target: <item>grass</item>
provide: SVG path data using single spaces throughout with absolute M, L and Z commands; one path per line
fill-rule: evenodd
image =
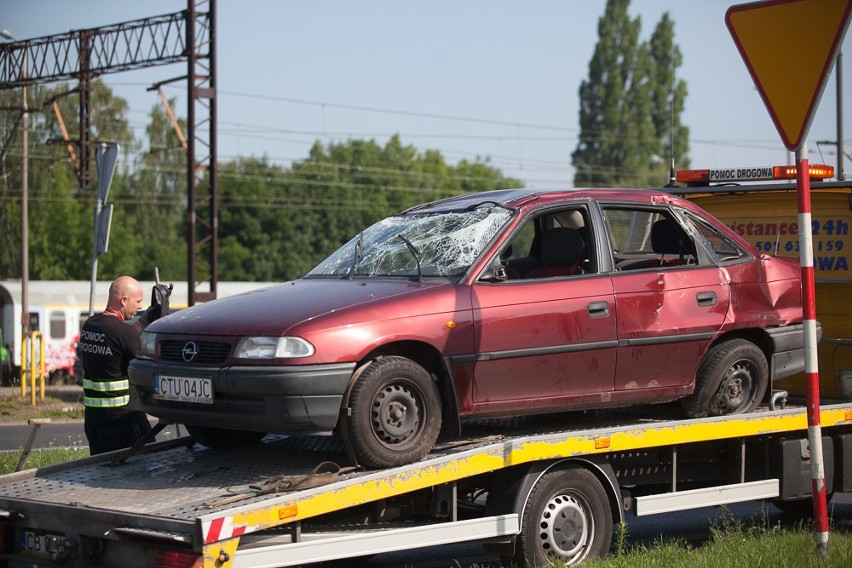
M 827 555 L 823 558 L 817 555 L 812 529 L 803 522 L 793 527 L 786 527 L 779 524 L 769 525 L 765 518 L 744 522 L 724 515 L 722 520 L 711 527 L 711 537 L 709 541 L 697 547 L 683 541 L 658 542 L 648 546 L 642 545 L 631 548 L 626 547 L 626 527 L 616 528 L 616 550 L 606 558 L 590 560 L 582 565 L 586 568 L 715 568 L 721 566 L 732 568 L 847 568 L 852 566 L 852 534 L 844 531 L 831 531 Z
M 20 397 L 20 391 L 16 389 L 7 389 L 0 394 L 0 423 L 23 422 L 33 418 L 48 418 L 56 420 L 83 419 L 83 405 L 79 402 L 69 401 L 51 396 L 45 396 L 44 400 L 39 399 L 37 394 L 36 405 L 32 406 L 29 392 L 26 397 Z
M 84 411 L 81 402 L 75 399 L 73 392 L 68 394 L 65 399 L 48 395 L 42 400 L 37 396 L 36 405 L 32 406 L 29 391 L 26 397 L 21 397 L 19 388 L 4 388 L 0 393 L 0 424 L 23 423 L 30 419 L 39 418 L 48 418 L 55 421 L 82 419 Z M 34 468 L 78 459 L 90 455 L 80 435 L 75 439 L 70 436 L 68 440 L 53 440 L 46 448 L 33 450 L 28 457 L 25 468 Z M 6 474 L 14 471 L 21 453 L 20 451 L 0 452 L 0 474 Z M 43 428 L 39 433 L 40 439 L 44 436 Z
M 77 442 L 66 447 L 57 447 L 33 450 L 28 457 L 26 464 L 25 469 L 41 467 L 69 461 L 90 456 L 88 448 L 83 446 L 82 441 Z M 16 452 L 0 452 L 0 475 L 3 475 L 14 472 L 16 466 L 21 454 L 21 450 Z

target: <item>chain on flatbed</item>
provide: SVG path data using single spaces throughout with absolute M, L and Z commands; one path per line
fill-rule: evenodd
M 201 514 L 211 513 L 224 508 L 206 506 L 229 496 L 228 489 L 257 483 L 275 476 L 305 476 L 319 463 L 329 461 L 342 466 L 348 463 L 342 442 L 337 435 L 304 435 L 291 437 L 269 436 L 260 444 L 239 448 L 209 449 L 196 445 L 189 448 L 174 448 L 137 455 L 116 466 L 107 465 L 112 457 L 101 456 L 0 477 L 0 500 L 5 497 L 91 508 L 107 509 L 113 512 L 148 515 L 192 522 Z M 439 444 L 429 457 L 444 456 L 511 437 L 528 436 L 537 433 L 549 434 L 594 423 L 600 427 L 639 422 L 652 423 L 652 417 L 636 419 L 636 411 L 597 411 L 501 420 L 478 420 L 467 425 L 465 438 Z M 652 415 L 658 421 L 670 414 L 663 408 L 657 408 Z M 240 505 L 266 500 L 268 495 L 241 501 Z M 362 471 L 342 476 L 348 479 L 371 472 Z
M 347 457 L 336 437 L 306 436 L 297 438 L 275 437 L 259 445 L 223 450 L 212 450 L 196 445 L 189 448 L 177 448 L 134 456 L 118 466 L 108 466 L 109 458 L 91 458 L 81 465 L 69 467 L 44 468 L 2 478 L 10 480 L 0 485 L 0 498 L 12 498 L 65 504 L 79 507 L 108 509 L 113 512 L 148 515 L 192 522 L 200 514 L 216 510 L 204 507 L 205 503 L 214 502 L 227 494 L 227 488 L 252 484 L 274 476 L 306 474 L 321 461 L 344 463 Z

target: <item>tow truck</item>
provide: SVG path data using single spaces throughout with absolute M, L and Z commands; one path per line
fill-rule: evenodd
M 359 558 L 381 553 L 454 543 L 477 542 L 507 561 L 541 566 L 553 555 L 572 565 L 610 550 L 614 526 L 630 518 L 756 500 L 768 500 L 783 509 L 807 512 L 812 504 L 807 409 L 792 389 L 790 395 L 777 384 L 758 408 L 751 413 L 684 420 L 678 406 L 665 404 L 501 419 L 473 420 L 464 426 L 465 438 L 440 441 L 426 457 L 413 463 L 377 470 L 355 469 L 338 434 L 269 435 L 256 445 L 214 449 L 199 446 L 191 437 L 162 441 L 62 464 L 0 476 L 0 568 L 63 566 L 117 566 L 135 568 L 260 568 Z M 819 360 L 826 374 L 820 416 L 827 495 L 852 492 L 852 394 L 841 380 L 847 362 L 837 354 L 850 320 L 832 315 L 848 308 L 836 290 L 851 283 L 844 269 L 848 242 L 850 185 L 817 181 L 814 195 L 819 234 L 833 237 L 817 240 L 831 255 L 837 275 L 818 272 L 818 305 L 825 330 Z M 665 188 L 694 198 L 751 240 L 762 252 L 795 255 L 792 220 L 795 200 L 786 205 L 793 184 L 775 183 L 765 191 L 738 185 L 714 186 L 693 176 L 687 188 Z M 763 168 L 748 168 L 747 176 L 776 175 Z M 832 205 L 820 210 L 823 197 Z
M 298 565 L 450 543 L 479 542 L 504 559 L 541 565 L 553 554 L 571 564 L 608 552 L 614 527 L 629 515 L 649 515 L 766 498 L 784 507 L 806 509 L 810 502 L 810 475 L 806 409 L 776 390 L 766 404 L 750 414 L 683 420 L 675 407 L 661 405 L 491 421 L 466 426 L 468 438 L 440 444 L 422 461 L 382 471 L 349 468 L 343 444 L 336 435 L 269 436 L 259 444 L 239 448 L 207 449 L 186 438 L 157 442 L 138 448 L 0 476 L 0 567 L 82 566 L 244 568 Z M 820 410 L 828 494 L 852 491 L 852 401 L 825 403 Z

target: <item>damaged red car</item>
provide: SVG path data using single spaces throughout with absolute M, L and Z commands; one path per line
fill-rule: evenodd
M 692 203 L 659 191 L 601 189 L 553 191 L 518 189 L 473 194 L 420 205 L 366 228 L 300 279 L 185 309 L 155 322 L 143 332 L 141 354 L 130 366 L 130 381 L 148 413 L 167 421 L 185 424 L 199 442 L 213 447 L 249 443 L 271 433 L 339 430 L 352 458 L 366 467 L 387 467 L 419 460 L 431 450 L 440 432 L 459 436 L 465 418 L 500 417 L 680 400 L 686 418 L 750 412 L 764 399 L 773 380 L 804 370 L 800 270 L 796 262 L 761 254 L 722 223 Z

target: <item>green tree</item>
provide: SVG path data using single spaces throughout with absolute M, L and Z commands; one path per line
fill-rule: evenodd
M 394 136 L 383 146 L 370 139 L 327 144 L 315 143 L 306 159 L 294 163 L 289 169 L 252 157 L 219 164 L 219 280 L 283 280 L 301 276 L 337 247 L 375 221 L 420 203 L 463 193 L 522 186 L 518 180 L 505 178 L 482 158 L 449 166 L 438 150 L 421 151 Z M 123 147 L 108 200 L 114 207 L 109 250 L 99 258 L 99 277 L 107 279 L 123 273 L 151 280 L 155 265 L 164 280 L 181 280 L 186 271 L 186 153 L 161 106 L 153 106 L 146 131 L 146 146 L 135 140 L 127 119 L 127 103 L 99 81 L 93 84 L 93 139 L 119 143 Z M 88 279 L 91 265 L 95 185 L 80 189 L 75 166 L 65 146 L 47 143 L 61 137 L 59 124 L 52 112 L 39 113 L 30 128 L 30 275 L 32 279 Z M 0 278 L 15 278 L 20 276 L 20 150 L 9 152 L 0 167 L 0 229 L 10 236 L 8 245 L 0 248 Z M 68 132 L 75 137 L 78 131 L 77 95 L 57 98 Z M 42 108 L 47 100 L 67 92 L 66 85 L 53 88 L 35 86 L 30 91 L 31 107 Z M 12 105 L 17 92 L 0 91 L 0 103 Z M 10 133 L 13 113 L 3 113 L 2 134 Z M 20 148 L 20 138 L 11 145 Z
M 682 66 L 682 55 L 680 49 L 674 42 L 674 23 L 668 13 L 664 13 L 657 25 L 649 42 L 651 57 L 653 62 L 652 99 L 651 115 L 653 119 L 655 134 L 662 147 L 662 157 L 666 158 L 666 165 L 670 165 L 673 158 L 678 169 L 686 169 L 690 166 L 689 151 L 689 128 L 681 123 L 681 116 L 684 110 L 687 93 L 687 87 L 685 81 L 676 78 L 675 70 Z
M 308 158 L 294 163 L 290 171 L 257 159 L 244 159 L 220 166 L 219 276 L 221 280 L 285 280 L 301 276 L 343 243 L 374 222 L 419 203 L 463 193 L 520 186 L 519 180 L 504 178 L 484 161 L 462 162 L 455 167 L 448 165 L 439 152 L 432 150 L 421 152 L 411 145 L 404 145 L 398 136 L 393 136 L 383 147 L 373 140 L 350 140 L 325 146 L 318 142 L 311 148 Z
M 267 159 L 243 158 L 219 166 L 219 280 L 246 280 L 269 281 L 281 279 L 284 274 L 301 270 L 300 260 L 305 253 L 304 246 L 308 244 L 295 226 L 300 220 L 287 205 L 291 198 L 287 185 L 287 172 L 279 166 L 269 164 Z
M 131 174 L 123 177 L 119 183 L 114 180 L 111 201 L 115 204 L 112 241 L 123 247 L 116 254 L 108 253 L 102 257 L 103 273 L 112 276 L 124 273 L 131 274 L 141 279 L 153 280 L 155 266 L 164 280 L 181 280 L 186 275 L 186 226 L 185 222 L 187 177 L 186 152 L 163 107 L 157 103 L 150 111 L 146 134 L 147 147 L 138 156 Z M 179 121 L 182 132 L 186 132 L 186 122 Z M 176 100 L 172 98 L 168 103 L 174 108 Z
M 68 85 L 56 86 L 35 85 L 28 88 L 29 125 L 28 132 L 29 167 L 28 186 L 30 279 L 87 279 L 90 275 L 93 235 L 96 171 L 92 162 L 92 186 L 80 188 L 77 174 L 81 152 L 72 142 L 71 147 L 78 162 L 74 162 L 67 145 L 54 143 L 63 138 L 60 117 L 71 138 L 77 138 L 79 131 L 79 95 L 68 93 Z M 20 278 L 21 238 L 21 134 L 19 130 L 2 165 L 3 177 L 0 222 L 9 239 L 0 252 L 0 276 L 7 278 Z M 92 139 L 119 142 L 129 156 L 134 150 L 135 142 L 126 116 L 129 105 L 100 81 L 92 83 Z M 0 91 L 0 99 L 10 102 L 9 107 L 20 107 L 20 91 Z M 4 112 L 4 136 L 18 118 L 19 112 Z
M 681 64 L 680 51 L 673 42 L 673 23 L 666 13 L 657 26 L 650 42 L 640 42 L 641 20 L 628 15 L 629 0 L 608 0 L 604 14 L 598 22 L 598 41 L 589 64 L 589 76 L 580 86 L 580 133 L 578 145 L 572 155 L 572 163 L 576 169 L 574 185 L 605 186 L 658 186 L 665 183 L 670 145 L 668 141 L 674 138 L 678 144 L 674 149 L 686 157 L 688 131 L 679 123 L 687 89 L 682 81 L 674 82 L 675 69 Z

